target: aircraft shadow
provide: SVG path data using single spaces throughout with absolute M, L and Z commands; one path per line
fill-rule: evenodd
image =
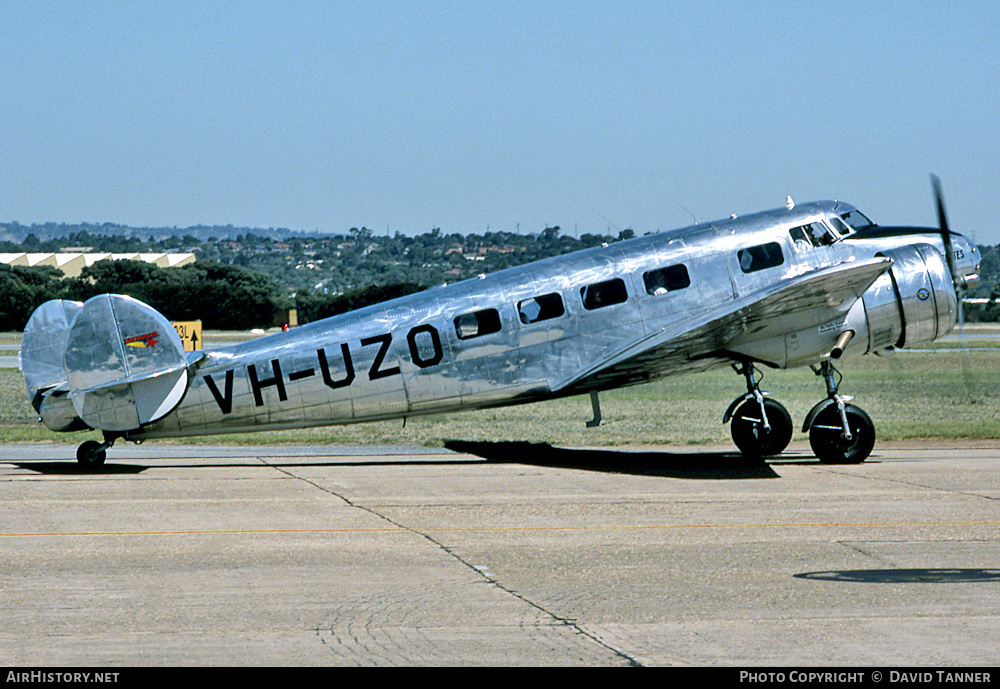
M 485 442 L 450 440 L 445 443 L 445 449 L 481 458 L 488 463 L 503 463 L 565 468 L 607 473 L 707 480 L 712 479 L 747 479 L 780 478 L 767 462 L 749 460 L 737 452 L 647 452 L 562 448 L 543 443 L 515 442 Z M 85 468 L 72 461 L 32 461 L 10 462 L 19 468 L 47 475 L 132 475 L 144 472 L 153 465 L 108 462 L 99 467 Z M 371 466 L 449 464 L 467 464 L 468 460 L 385 460 L 321 461 L 286 457 L 278 461 L 272 460 L 260 466 Z M 174 467 L 201 468 L 231 465 L 227 463 L 199 464 L 177 463 L 177 457 L 167 461 Z
M 608 473 L 693 479 L 751 479 L 780 478 L 766 462 L 748 460 L 739 453 L 699 452 L 688 453 L 666 452 L 638 452 L 614 450 L 576 449 L 554 447 L 546 443 L 512 442 L 485 442 L 450 440 L 444 443 L 447 449 L 481 457 L 492 463 L 504 463 L 575 469 Z
M 920 568 L 918 569 L 889 569 L 832 571 L 801 573 L 793 576 L 802 579 L 851 583 L 972 583 L 1000 581 L 1000 569 L 958 568 Z
M 107 463 L 96 468 L 85 468 L 76 462 L 68 461 L 30 461 L 26 462 L 10 462 L 20 468 L 48 475 L 96 475 L 119 474 L 138 474 L 149 468 L 147 465 Z
M 159 469 L 203 469 L 224 468 L 236 466 L 265 469 L 270 468 L 337 467 L 420 466 L 449 464 L 468 465 L 469 461 L 444 460 L 356 461 L 270 461 L 263 463 L 247 464 L 243 462 L 209 463 L 181 463 L 174 457 L 155 465 Z M 154 466 L 145 464 L 119 464 L 107 463 L 97 468 L 84 468 L 72 461 L 30 461 L 28 462 L 9 462 L 20 468 L 47 475 L 81 475 L 94 476 L 118 474 L 139 474 Z

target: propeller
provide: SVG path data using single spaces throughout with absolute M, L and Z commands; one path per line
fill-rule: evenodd
M 960 305 L 961 297 L 965 290 L 965 278 L 959 274 L 952 245 L 951 234 L 948 225 L 940 179 L 932 173 L 931 178 L 938 218 L 939 230 L 943 242 L 946 259 Z
M 948 267 L 951 274 L 956 296 L 958 313 L 957 313 L 962 354 L 963 370 L 967 392 L 971 401 L 976 402 L 975 390 L 968 345 L 966 341 L 963 302 L 963 298 L 967 289 L 967 284 L 964 276 L 959 272 L 951 239 L 951 232 L 948 225 L 940 179 L 932 173 L 931 180 L 938 218 L 939 231 L 941 236 Z

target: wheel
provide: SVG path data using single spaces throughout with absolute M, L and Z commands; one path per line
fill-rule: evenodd
M 94 468 L 103 465 L 106 458 L 106 451 L 99 442 L 91 440 L 81 444 L 77 451 L 77 459 L 79 464 L 86 468 Z
M 874 447 L 875 437 L 875 430 L 873 422 L 867 414 L 857 406 L 849 404 L 845 405 L 845 412 L 852 438 L 848 440 L 843 437 L 843 424 L 837 405 L 831 404 L 818 413 L 812 424 L 809 434 L 811 448 L 821 462 L 842 464 L 861 463 L 868 457 Z
M 755 457 L 761 457 L 779 454 L 786 448 L 791 439 L 793 430 L 790 416 L 786 409 L 779 402 L 769 399 L 764 399 L 764 407 L 770 429 L 765 431 L 760 405 L 756 400 L 750 399 L 739 406 L 732 418 L 731 425 L 731 433 L 735 444 L 744 455 Z

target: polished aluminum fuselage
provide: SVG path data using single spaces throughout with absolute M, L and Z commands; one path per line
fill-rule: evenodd
M 796 248 L 788 229 L 842 212 L 845 204 L 820 202 L 654 234 L 537 262 L 426 291 L 240 344 L 192 355 L 190 385 L 177 408 L 159 420 L 123 435 L 132 439 L 349 423 L 519 403 L 645 382 L 668 375 L 696 372 L 744 359 L 781 367 L 812 363 L 827 355 L 834 339 L 847 325 L 861 333 L 849 343 L 849 354 L 900 344 L 898 333 L 890 333 L 891 342 L 873 342 L 860 292 L 891 289 L 887 260 L 880 280 L 865 282 L 855 296 L 782 316 L 778 288 L 822 271 L 859 262 L 917 243 L 942 252 L 941 240 L 932 233 L 867 240 L 858 235 L 806 250 Z M 741 270 L 741 249 L 777 242 L 783 259 L 780 265 L 752 272 Z M 650 293 L 646 273 L 679 263 L 686 267 L 690 285 L 663 293 Z M 620 280 L 624 283 L 624 300 L 598 309 L 584 300 L 588 286 Z M 525 323 L 524 304 L 545 295 L 560 295 L 562 314 Z M 939 337 L 954 323 L 954 304 L 935 313 L 935 326 L 920 339 Z M 752 316 L 754 305 L 771 294 L 773 319 L 741 322 L 741 307 Z M 463 330 L 463 317 L 486 312 L 476 331 Z M 875 298 L 868 310 L 883 309 Z

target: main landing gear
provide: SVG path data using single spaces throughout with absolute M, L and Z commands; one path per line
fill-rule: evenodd
M 744 362 L 738 366 L 734 365 L 734 369 L 745 377 L 748 392 L 732 402 L 723 417 L 723 423 L 729 422 L 732 418 L 731 431 L 734 442 L 743 454 L 749 457 L 758 458 L 779 454 L 786 448 L 792 438 L 792 422 L 789 414 L 783 405 L 769 398 L 770 393 L 760 389 L 759 384 L 761 377 L 755 377 L 756 370 L 752 363 Z
M 847 403 L 853 398 L 839 394 L 840 375 L 827 358 L 813 371 L 824 378 L 827 389 L 827 398 L 815 405 L 807 414 L 802 430 L 809 434 L 810 446 L 819 460 L 825 463 L 861 463 L 868 457 L 874 446 L 875 434 L 874 423 L 860 407 Z M 792 423 L 788 411 L 759 387 L 760 377 L 752 362 L 735 363 L 733 368 L 745 378 L 748 392 L 732 402 L 722 418 L 724 423 L 731 421 L 731 433 L 735 444 L 745 456 L 755 458 L 777 455 L 786 448 L 792 438 Z
M 809 432 L 810 447 L 821 462 L 847 464 L 863 462 L 873 450 L 875 439 L 875 428 L 871 419 L 861 408 L 848 403 L 853 397 L 839 394 L 838 389 L 842 377 L 833 366 L 831 360 L 825 359 L 813 371 L 824 378 L 827 390 L 827 398 L 813 407 L 807 415 L 803 427 L 803 432 Z

